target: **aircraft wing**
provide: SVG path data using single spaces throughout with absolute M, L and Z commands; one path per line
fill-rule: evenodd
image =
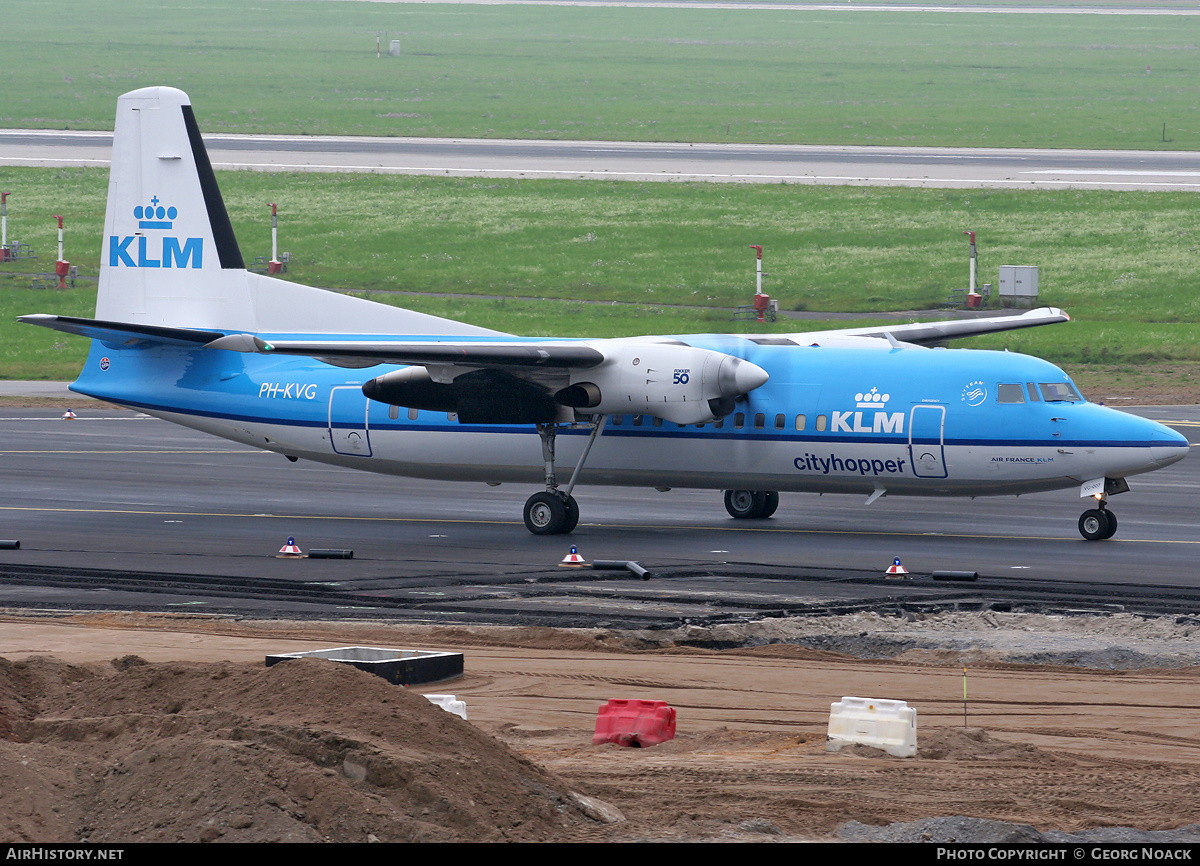
M 461 367 L 495 367 L 588 368 L 597 366 L 605 360 L 605 355 L 583 342 L 571 341 L 512 342 L 427 340 L 267 340 L 258 335 L 234 334 L 207 343 L 208 348 L 267 354 L 295 355 L 318 358 L 335 366 L 362 367 L 384 363 L 398 365 L 451 365 Z
M 796 342 L 803 344 L 830 337 L 857 336 L 885 338 L 889 334 L 896 339 L 909 344 L 924 345 L 939 343 L 945 340 L 1020 329 L 1070 321 L 1070 317 L 1061 309 L 1046 307 L 1031 310 L 1018 315 L 995 316 L 979 318 L 898 324 L 893 326 L 873 326 L 857 328 L 825 330 L 785 335 Z
M 724 352 L 692 346 L 670 337 L 589 340 L 395 340 L 372 338 L 321 339 L 236 333 L 211 341 L 205 348 L 242 352 L 313 357 L 338 366 L 407 365 L 381 374 L 362 385 L 366 397 L 394 405 L 456 413 L 463 423 L 546 423 L 581 408 L 599 414 L 621 413 L 646 414 L 681 424 L 706 423 L 731 412 L 734 400 L 766 383 L 769 374 L 753 363 Z
M 587 368 L 600 365 L 607 356 L 584 341 L 530 341 L 365 340 L 361 339 L 321 340 L 266 339 L 253 334 L 233 334 L 207 343 L 208 347 L 238 351 L 313 357 L 337 366 L 364 367 L 382 363 L 425 366 L 443 364 L 465 367 L 498 367 Z M 1011 315 L 817 331 L 765 336 L 764 341 L 789 341 L 801 344 L 824 338 L 856 336 L 894 339 L 914 345 L 925 345 L 953 339 L 1071 321 L 1062 309 L 1046 307 Z M 648 342 L 671 342 L 661 338 L 642 338 Z

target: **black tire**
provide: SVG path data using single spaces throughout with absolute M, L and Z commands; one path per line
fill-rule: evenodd
M 566 513 L 566 521 L 560 534 L 568 534 L 574 531 L 578 524 L 580 517 L 580 512 L 578 504 L 573 497 L 565 497 Z
M 1080 516 L 1078 526 L 1080 534 L 1088 541 L 1101 540 L 1111 537 L 1111 532 L 1109 532 L 1110 522 L 1105 512 L 1098 509 L 1089 509 Z M 1116 530 L 1115 519 L 1111 522 L 1112 532 Z
M 766 494 L 761 491 L 735 490 L 726 490 L 724 494 L 724 504 L 727 511 L 731 516 L 737 519 L 757 519 L 763 516 L 766 506 Z
M 1108 539 L 1115 535 L 1117 528 L 1117 519 L 1114 513 L 1109 510 L 1104 510 L 1103 513 L 1105 515 L 1108 525 L 1103 536 L 1103 539 Z
M 528 531 L 536 535 L 557 535 L 569 530 L 565 530 L 568 520 L 568 507 L 563 498 L 556 494 L 547 492 L 533 494 L 526 502 L 524 508 L 524 521 Z
M 764 494 L 765 499 L 764 504 L 764 509 L 761 518 L 769 518 L 775 513 L 779 505 L 780 498 L 778 491 L 765 491 Z

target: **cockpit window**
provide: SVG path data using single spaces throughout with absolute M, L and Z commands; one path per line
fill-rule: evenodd
M 1020 404 L 1025 402 L 1024 390 L 1021 384 L 998 384 L 998 403 L 1003 404 Z
M 1080 395 L 1072 384 L 1068 382 L 1058 383 L 1039 383 L 1039 387 L 1043 400 L 1047 402 L 1082 402 Z

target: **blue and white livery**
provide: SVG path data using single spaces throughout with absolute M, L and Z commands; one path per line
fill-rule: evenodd
M 1021 316 L 771 336 L 689 335 L 590 340 L 524 338 L 253 274 L 246 271 L 186 93 L 159 86 L 126 93 L 118 102 L 96 318 L 26 315 L 22 321 L 88 337 L 93 345 L 74 391 L 286 456 L 390 474 L 461 481 L 530 483 L 542 487 L 525 503 L 525 524 L 536 535 L 572 532 L 579 519 L 575 483 L 723 489 L 726 509 L 735 518 L 767 518 L 777 509 L 780 490 L 861 494 L 869 503 L 884 495 L 979 496 L 1074 488 L 1095 501 L 1078 522 L 1085 539 L 1109 539 L 1117 526 L 1107 498 L 1128 489 L 1126 477 L 1168 466 L 1188 454 L 1188 441 L 1163 425 L 1086 402 L 1063 371 L 1039 359 L 1016 354 L 925 347 L 953 337 L 1066 321 L 1060 310 L 1036 310 Z M 575 465 L 569 483 L 559 487 L 557 462 Z

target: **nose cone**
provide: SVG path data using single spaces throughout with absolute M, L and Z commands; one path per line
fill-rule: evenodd
M 760 367 L 751 362 L 728 355 L 721 363 L 718 376 L 718 386 L 722 396 L 735 397 L 748 393 L 766 383 L 770 375 Z
M 1151 458 L 1158 467 L 1164 467 L 1176 462 L 1188 455 L 1190 447 L 1186 438 L 1173 430 L 1159 424 L 1160 429 L 1154 431 L 1151 447 Z

